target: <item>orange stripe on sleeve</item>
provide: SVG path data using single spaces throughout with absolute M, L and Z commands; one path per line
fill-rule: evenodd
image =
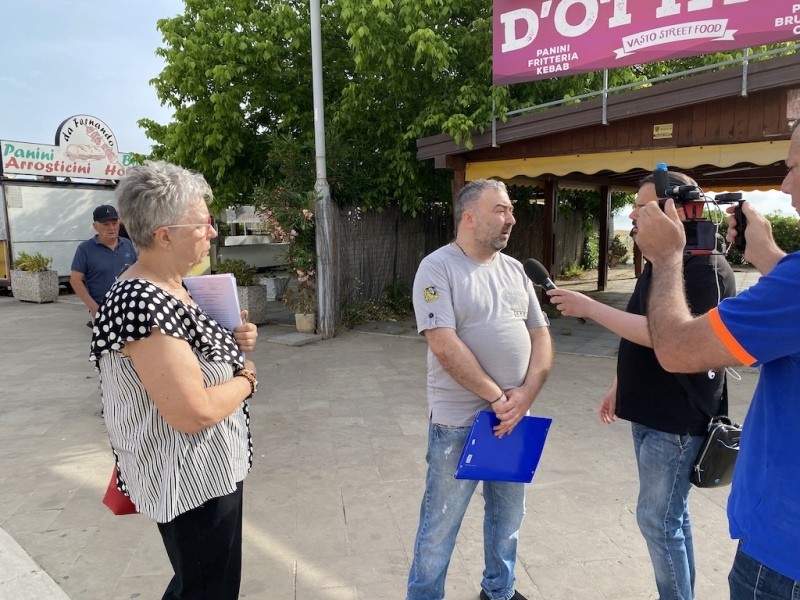
M 717 306 L 707 312 L 709 321 L 714 332 L 734 357 L 746 366 L 750 366 L 757 362 L 756 358 L 752 357 L 737 341 L 728 330 L 722 321 Z

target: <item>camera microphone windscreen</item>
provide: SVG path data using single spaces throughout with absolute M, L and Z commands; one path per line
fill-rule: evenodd
M 653 173 L 654 184 L 657 197 L 660 198 L 666 198 L 670 195 L 667 190 L 670 186 L 668 171 L 665 163 L 658 163 Z
M 534 259 L 527 259 L 523 264 L 524 271 L 528 277 L 532 282 L 546 290 L 555 290 L 557 287 L 550 278 L 548 272 L 540 262 Z M 579 317 L 578 320 L 582 323 L 586 323 L 585 319 Z

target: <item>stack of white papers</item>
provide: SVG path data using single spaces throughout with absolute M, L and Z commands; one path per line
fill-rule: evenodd
M 201 309 L 218 323 L 230 331 L 242 323 L 240 306 L 238 297 L 236 281 L 233 275 L 229 273 L 222 274 L 204 275 L 184 278 L 183 281 L 194 301 L 199 305 Z

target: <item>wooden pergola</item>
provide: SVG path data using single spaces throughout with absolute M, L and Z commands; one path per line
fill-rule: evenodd
M 434 160 L 436 168 L 453 170 L 453 197 L 470 180 L 491 178 L 544 189 L 545 224 L 543 265 L 555 276 L 555 230 L 558 188 L 592 189 L 601 193 L 600 248 L 608 248 L 611 191 L 636 191 L 638 182 L 660 162 L 689 175 L 706 191 L 722 191 L 779 189 L 786 172 L 784 160 L 790 143 L 789 123 L 800 116 L 800 54 L 793 54 L 696 76 L 609 96 L 605 102 L 606 124 L 603 124 L 603 98 L 599 98 L 515 117 L 497 125 L 495 131 L 475 132 L 470 150 L 455 142 L 451 136 L 439 135 L 417 140 L 419 160 Z M 606 253 L 601 251 L 598 280 L 600 291 L 607 286 Z

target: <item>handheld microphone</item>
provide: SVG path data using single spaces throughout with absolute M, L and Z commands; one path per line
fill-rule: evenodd
M 555 290 L 557 287 L 550 278 L 548 272 L 540 262 L 534 259 L 528 259 L 524 262 L 523 266 L 525 273 L 532 282 L 546 290 Z M 586 320 L 578 316 L 578 320 L 585 325 Z

